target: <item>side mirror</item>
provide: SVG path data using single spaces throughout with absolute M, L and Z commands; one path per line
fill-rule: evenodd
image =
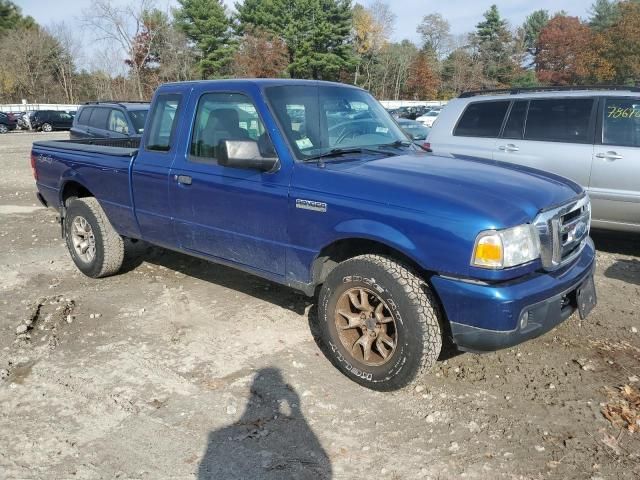
M 278 158 L 266 158 L 262 156 L 257 142 L 252 140 L 222 140 L 218 147 L 218 163 L 221 165 L 234 168 L 251 169 L 267 172 L 274 170 L 278 162 Z

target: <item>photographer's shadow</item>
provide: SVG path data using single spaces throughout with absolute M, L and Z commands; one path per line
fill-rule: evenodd
M 209 434 L 206 451 L 199 466 L 198 480 L 229 479 L 330 479 L 332 475 L 331 463 L 326 453 L 306 421 L 300 409 L 300 399 L 294 389 L 283 381 L 280 371 L 274 368 L 265 368 L 257 373 L 250 390 L 250 395 L 245 411 L 238 422 Z

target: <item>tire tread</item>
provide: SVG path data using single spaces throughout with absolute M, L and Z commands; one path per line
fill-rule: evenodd
M 441 316 L 437 300 L 433 292 L 427 283 L 409 267 L 400 262 L 396 259 L 388 256 L 377 254 L 363 254 L 341 262 L 340 266 L 347 268 L 350 263 L 365 262 L 375 265 L 389 274 L 397 283 L 404 292 L 408 301 L 412 303 L 417 314 L 416 322 L 422 334 L 423 344 L 417 368 L 411 378 L 403 385 L 397 386 L 400 388 L 413 385 L 436 363 L 442 349 L 443 343 Z
M 90 210 L 95 217 L 98 223 L 97 227 L 100 231 L 103 242 L 103 261 L 100 271 L 97 273 L 96 278 L 106 277 L 114 274 L 118 272 L 122 265 L 124 258 L 125 251 L 123 238 L 114 230 L 104 211 L 95 197 L 76 198 L 74 201 L 81 202 Z

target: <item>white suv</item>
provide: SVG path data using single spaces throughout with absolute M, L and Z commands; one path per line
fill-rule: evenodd
M 428 138 L 428 146 L 434 153 L 471 156 L 513 163 L 548 171 L 570 178 L 588 190 L 592 203 L 593 226 L 604 229 L 640 232 L 640 89 L 623 87 L 585 87 L 563 88 L 546 88 L 468 92 L 449 102 L 440 114 Z

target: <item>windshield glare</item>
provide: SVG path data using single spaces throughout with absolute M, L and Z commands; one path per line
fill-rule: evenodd
M 415 123 L 404 123 L 400 124 L 401 128 L 414 140 L 422 140 L 426 139 L 428 135 L 430 130 L 428 128 L 417 122 Z
M 336 149 L 370 148 L 400 142 L 407 142 L 407 137 L 397 125 L 383 107 L 367 92 L 354 88 L 335 86 L 296 85 L 271 87 L 266 89 L 266 95 L 297 158 L 302 160 L 324 154 Z

